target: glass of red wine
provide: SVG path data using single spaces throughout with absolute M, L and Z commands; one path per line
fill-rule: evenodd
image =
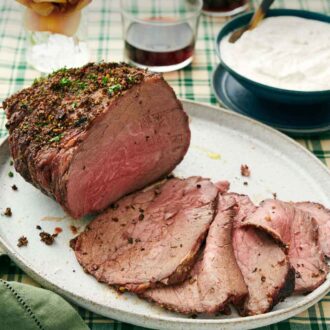
M 202 0 L 121 0 L 121 8 L 123 29 L 125 45 L 125 56 L 128 61 L 139 67 L 148 68 L 152 71 L 159 72 L 166 72 L 178 70 L 190 64 L 192 61 L 197 33 L 199 19 L 203 3 Z
M 249 1 L 247 0 L 203 0 L 203 13 L 204 13 L 211 16 L 215 16 L 224 17 L 233 16 L 238 14 L 249 9 Z

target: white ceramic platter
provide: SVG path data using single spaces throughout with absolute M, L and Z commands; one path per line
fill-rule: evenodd
M 330 288 L 330 279 L 309 295 L 292 297 L 277 305 L 272 312 L 262 315 L 243 318 L 234 313 L 230 316 L 209 317 L 205 316 L 195 319 L 168 312 L 129 294 L 120 295 L 106 285 L 98 283 L 92 276 L 86 274 L 78 264 L 72 251 L 69 246 L 69 240 L 74 236 L 69 227 L 73 224 L 81 229 L 89 220 L 73 220 L 66 216 L 58 205 L 25 181 L 15 172 L 12 179 L 7 174 L 13 169 L 9 162 L 8 143 L 4 142 L 0 147 L 0 213 L 7 207 L 12 207 L 13 217 L 0 216 L 0 243 L 7 253 L 21 268 L 42 285 L 55 291 L 81 306 L 100 314 L 126 322 L 157 329 L 207 329 L 242 329 L 255 328 L 284 320 L 308 308 L 322 298 Z M 183 104 L 191 119 L 192 139 L 190 149 L 184 160 L 174 172 L 180 176 L 201 175 L 215 180 L 226 179 L 231 180 L 231 191 L 246 193 L 257 203 L 272 196 L 275 191 L 280 199 L 297 201 L 308 200 L 322 203 L 330 207 L 330 171 L 310 153 L 291 139 L 268 127 L 234 113 L 205 105 L 184 101 Z M 55 227 L 61 227 L 63 231 L 52 246 L 47 246 L 40 241 L 37 224 L 44 230 L 53 234 Z M 247 179 L 240 176 L 240 164 L 248 164 L 251 169 L 251 177 Z M 27 247 L 17 248 L 17 239 L 22 235 L 27 236 L 29 243 Z M 11 189 L 13 184 L 18 185 L 18 192 Z M 244 180 L 249 185 L 243 185 Z

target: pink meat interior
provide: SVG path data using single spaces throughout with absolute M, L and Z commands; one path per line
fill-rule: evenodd
M 72 216 L 77 217 L 104 209 L 111 203 L 126 194 L 144 186 L 171 172 L 176 165 L 183 157 L 189 145 L 190 135 L 187 118 L 170 88 L 162 79 L 149 79 L 142 84 L 134 87 L 110 105 L 108 110 L 95 121 L 92 128 L 88 132 L 88 136 L 80 146 L 71 164 L 68 175 L 67 192 L 67 207 Z

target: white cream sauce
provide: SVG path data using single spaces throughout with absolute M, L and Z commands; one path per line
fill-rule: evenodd
M 315 91 L 330 90 L 330 24 L 323 22 L 291 16 L 280 16 L 267 18 L 257 27 L 253 30 L 245 32 L 239 40 L 232 44 L 228 41 L 229 35 L 222 39 L 220 46 L 221 56 L 225 64 L 241 75 L 257 82 L 271 86 L 290 90 L 305 91 Z

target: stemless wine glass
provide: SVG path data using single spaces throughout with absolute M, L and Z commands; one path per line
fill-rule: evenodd
M 180 69 L 191 63 L 193 56 L 197 34 L 198 24 L 202 6 L 202 0 L 121 0 L 122 21 L 125 46 L 125 56 L 128 61 L 137 66 L 159 72 L 166 72 Z

